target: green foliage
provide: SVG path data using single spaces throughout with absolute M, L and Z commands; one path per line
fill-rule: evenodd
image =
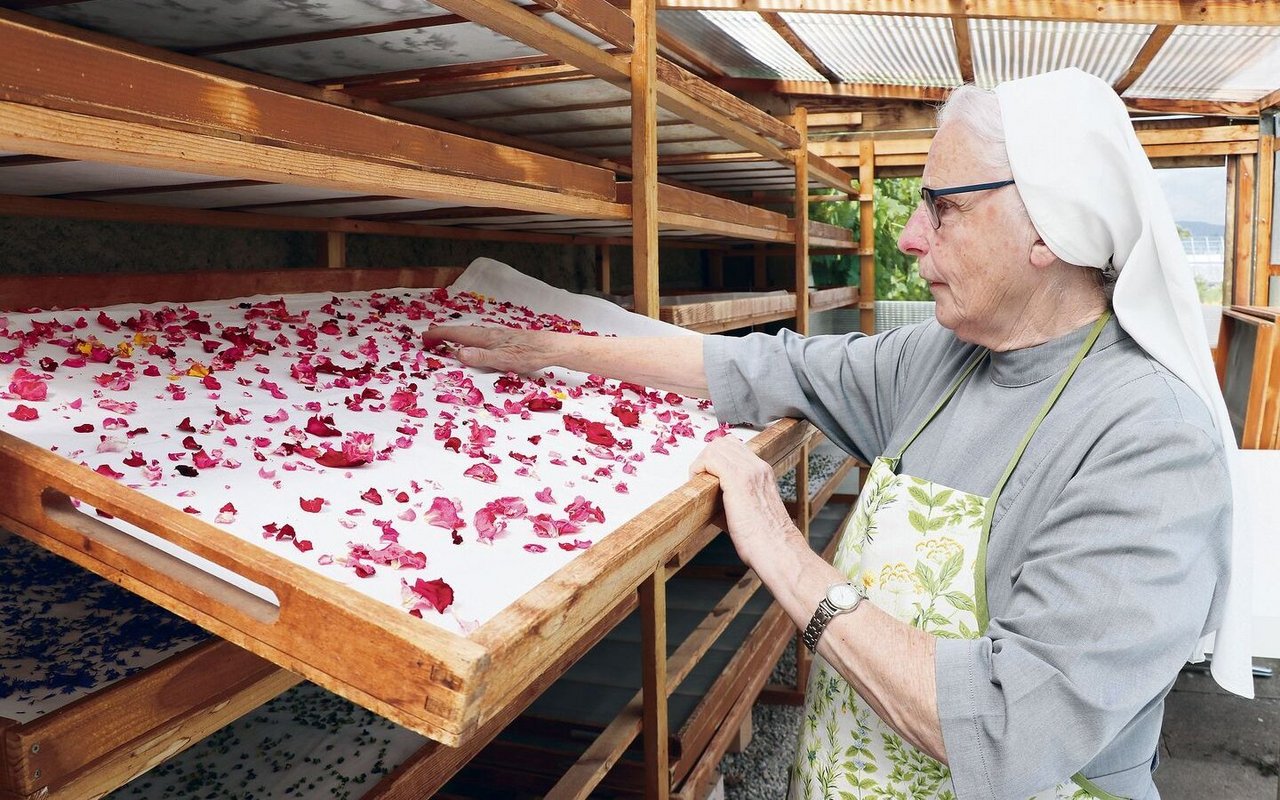
M 1196 274 L 1194 279 L 1201 304 L 1222 306 L 1222 301 L 1223 283 L 1209 283 L 1202 275 Z
M 875 231 L 876 300 L 932 300 L 926 284 L 919 276 L 915 259 L 897 250 L 897 240 L 908 219 L 918 204 L 920 181 L 916 178 L 890 178 L 876 180 L 874 205 Z M 848 254 L 813 256 L 810 262 L 818 286 L 860 285 L 860 269 L 858 255 Z M 861 236 L 857 202 L 812 203 L 810 214 L 812 219 L 850 229 L 856 239 Z

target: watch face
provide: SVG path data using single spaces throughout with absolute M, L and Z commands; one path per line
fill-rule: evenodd
M 862 597 L 851 584 L 845 584 L 838 584 L 832 587 L 828 590 L 827 597 L 830 602 L 838 608 L 843 609 L 848 609 L 853 607 Z

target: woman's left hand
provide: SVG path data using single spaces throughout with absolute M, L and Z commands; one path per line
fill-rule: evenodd
M 691 476 L 704 472 L 719 478 L 723 499 L 727 527 L 740 557 L 751 568 L 758 558 L 767 558 L 769 551 L 783 545 L 787 538 L 799 535 L 780 496 L 772 467 L 752 452 L 743 442 L 732 436 L 725 436 L 715 440 L 707 446 L 690 467 Z

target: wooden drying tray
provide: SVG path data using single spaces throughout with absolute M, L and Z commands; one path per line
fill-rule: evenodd
M 794 317 L 796 312 L 795 296 L 791 293 L 757 293 L 743 292 L 740 297 L 660 306 L 660 320 L 704 333 L 717 333 Z
M 860 298 L 859 287 L 853 286 L 809 289 L 809 311 L 814 313 L 858 305 Z
M 214 639 L 194 646 L 49 714 L 25 723 L 0 718 L 0 800 L 32 800 L 49 797 L 94 797 L 115 789 L 296 684 L 301 678 L 225 641 Z
M 795 294 L 777 292 L 761 293 L 741 292 L 735 297 L 696 302 L 661 305 L 660 318 L 664 321 L 704 333 L 717 333 L 792 318 L 796 315 Z M 809 291 L 809 312 L 823 311 L 857 304 L 860 295 L 857 287 L 837 287 L 825 289 L 813 289 Z
M 0 488 L 0 523 L 53 552 L 60 554 L 234 643 L 402 725 L 452 747 L 460 744 L 501 713 L 567 652 L 586 649 L 581 639 L 711 519 L 718 506 L 717 481 L 707 474 L 696 477 L 624 525 L 466 637 L 435 628 L 195 518 L 48 451 L 6 434 L 0 434 L 0 473 L 9 477 Z M 439 271 L 385 271 L 289 270 L 272 279 L 278 291 L 327 289 L 331 279 L 345 287 L 372 288 L 383 280 L 420 286 L 448 282 L 450 275 Z M 77 510 L 71 501 L 80 500 L 274 592 L 278 607 Z M 754 438 L 750 446 L 763 458 L 773 463 L 799 447 L 808 427 L 796 421 L 781 421 Z M 222 297 L 246 294 L 237 279 L 257 280 L 250 273 L 201 273 L 199 285 L 187 276 L 188 292 Z M 0 298 L 24 305 L 45 304 L 36 279 L 22 288 L 7 283 Z M 133 299 L 146 302 L 167 281 L 148 275 Z M 102 289 L 83 295 L 104 303 L 111 285 L 126 283 L 120 277 L 102 276 Z

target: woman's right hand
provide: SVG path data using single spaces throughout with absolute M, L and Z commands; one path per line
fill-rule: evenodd
M 564 335 L 550 332 L 521 330 L 497 326 L 448 325 L 431 327 L 422 334 L 424 346 L 431 347 L 439 340 L 459 345 L 454 356 L 465 365 L 505 372 L 530 373 L 555 364 L 556 339 Z

